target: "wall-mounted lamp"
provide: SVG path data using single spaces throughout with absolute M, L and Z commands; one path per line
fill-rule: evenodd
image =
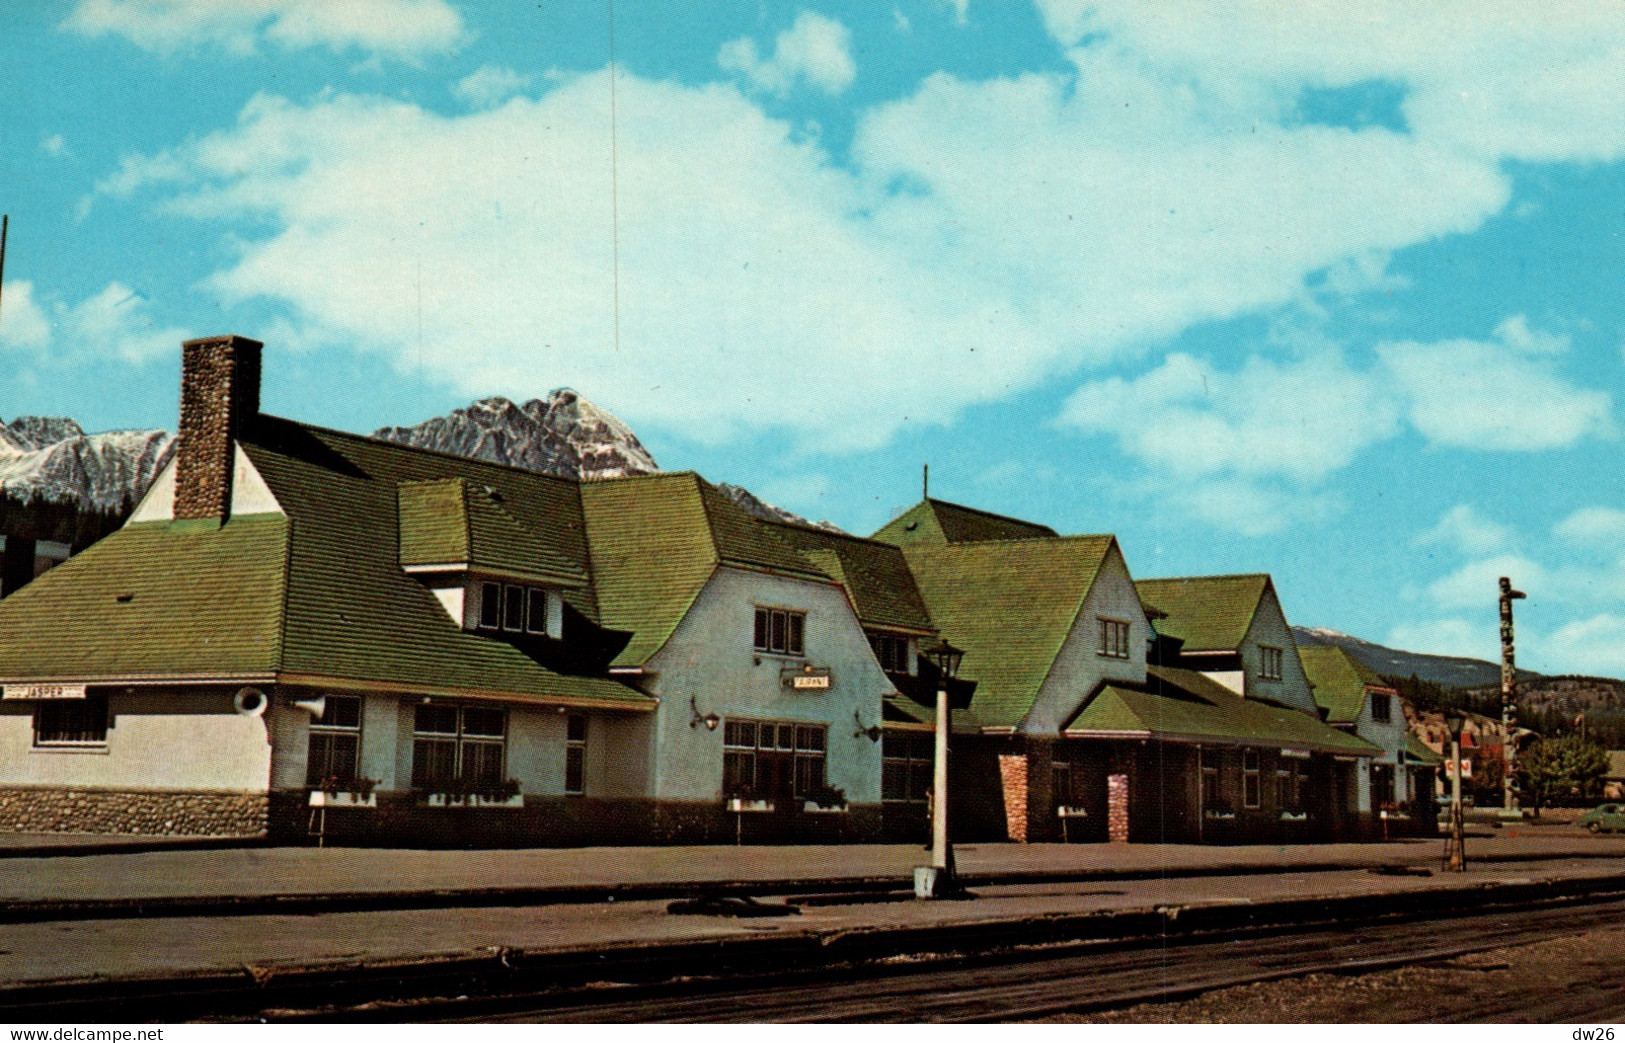
M 698 709 L 695 697 L 691 695 L 691 716 L 690 727 L 694 728 L 703 723 L 708 731 L 715 731 L 720 723 L 721 719 L 716 713 L 701 714 Z
M 854 719 L 857 730 L 853 733 L 853 737 L 866 736 L 873 742 L 878 742 L 884 732 L 880 725 L 864 726 L 857 710 L 854 709 Z

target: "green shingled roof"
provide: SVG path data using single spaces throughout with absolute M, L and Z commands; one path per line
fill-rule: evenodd
M 1158 634 L 1181 639 L 1185 651 L 1232 651 L 1239 648 L 1252 622 L 1270 579 L 1267 574 L 1212 576 L 1139 580 L 1135 584 L 1143 603 L 1168 614 L 1155 623 Z
M 905 547 L 905 554 L 929 614 L 943 637 L 966 652 L 959 674 L 978 683 L 971 709 L 984 726 L 1017 726 L 1032 707 L 1115 540 L 1106 535 Z
M 773 528 L 752 516 L 697 475 L 685 472 L 633 476 L 587 483 L 581 487 L 581 498 L 590 536 L 593 575 L 604 626 L 632 633 L 631 640 L 614 661 L 617 666 L 641 665 L 663 647 L 717 567 L 727 565 L 829 582 L 833 579 L 775 535 Z
M 1168 740 L 1282 747 L 1345 755 L 1372 756 L 1382 752 L 1372 744 L 1322 723 L 1316 717 L 1291 709 L 1244 698 L 1196 671 L 1150 666 L 1145 689 L 1119 683 L 1104 685 L 1062 730 L 1071 735 L 1146 737 Z
M 1327 722 L 1334 724 L 1351 724 L 1356 722 L 1364 705 L 1368 686 L 1383 687 L 1379 676 L 1338 646 L 1299 646 L 1299 654 L 1306 674 L 1313 686 L 1316 703 L 1327 711 Z
M 127 525 L 0 602 L 0 679 L 86 681 L 125 679 L 268 676 L 280 662 L 281 618 L 289 540 L 288 520 L 278 515 L 236 517 L 220 528 L 158 522 Z
M 1054 537 L 1058 534 L 1047 526 L 934 499 L 926 499 L 877 531 L 871 538 L 901 546 L 1005 540 L 1016 540 Z
M 298 677 L 327 677 L 497 695 L 647 707 L 650 698 L 609 678 L 555 670 L 510 642 L 463 629 L 447 615 L 431 591 L 401 570 L 397 552 L 399 488 L 412 483 L 458 481 L 499 499 L 503 513 L 546 550 L 545 569 L 586 577 L 587 548 L 576 483 L 563 479 L 261 416 L 242 440 L 243 449 L 292 520 L 281 671 Z M 590 587 L 566 591 L 566 598 L 589 620 L 597 615 Z M 477 551 L 481 537 L 471 522 L 471 543 Z
M 1426 765 L 1440 765 L 1444 763 L 1444 758 L 1429 748 L 1413 731 L 1407 734 L 1406 754 L 1409 761 Z
M 768 523 L 773 531 L 821 569 L 842 583 L 861 623 L 867 626 L 913 631 L 928 635 L 935 631 L 903 552 L 896 546 L 815 527 L 789 523 Z
M 402 482 L 398 488 L 400 562 L 403 568 L 466 564 L 471 570 L 566 586 L 581 586 L 586 582 L 583 562 L 570 560 L 515 517 L 506 507 L 504 496 L 494 488 L 458 478 Z

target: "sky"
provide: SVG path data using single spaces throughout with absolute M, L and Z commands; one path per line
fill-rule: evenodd
M 175 427 L 180 340 L 231 332 L 266 342 L 265 409 L 345 431 L 414 423 L 491 394 L 522 400 L 568 385 L 629 423 L 663 466 L 743 485 L 780 506 L 866 534 L 915 501 L 928 462 L 932 495 L 1076 532 L 1115 532 L 1137 577 L 1270 571 L 1290 619 L 1420 651 L 1497 658 L 1496 578 L 1519 586 L 1519 665 L 1547 672 L 1625 675 L 1625 493 L 1618 478 L 1625 360 L 1625 17 L 1614 6 L 1471 2 L 938 0 L 766 2 L 327 0 L 16 0 L 0 9 L 0 209 L 11 216 L 0 316 L 0 415 L 72 415 L 87 429 Z

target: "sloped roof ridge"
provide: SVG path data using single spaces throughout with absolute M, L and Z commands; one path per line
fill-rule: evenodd
M 912 544 L 902 548 L 907 553 L 924 553 L 947 552 L 972 548 L 1004 547 L 1029 544 L 1052 544 L 1060 542 L 1115 541 L 1115 533 L 1094 533 L 1023 537 L 1006 539 L 964 540 L 942 544 Z M 871 540 L 867 542 L 884 542 Z
M 406 453 L 437 457 L 451 461 L 493 468 L 524 476 L 576 485 L 589 484 L 579 479 L 537 471 L 515 465 L 461 455 L 444 451 L 346 431 L 265 413 L 261 413 L 255 418 L 268 420 L 352 441 L 366 443 Z M 255 444 L 254 427 L 251 422 L 240 435 L 240 440 Z M 417 479 L 413 482 L 443 481 L 447 479 Z M 453 476 L 467 480 L 465 476 Z
M 1252 572 L 1250 573 L 1216 574 L 1208 574 L 1166 577 L 1151 577 L 1135 579 L 1135 583 L 1152 583 L 1183 582 L 1203 580 L 1272 579 L 1271 573 L 1265 572 Z
M 757 518 L 763 524 L 808 532 L 824 537 L 847 540 L 892 549 L 900 549 L 896 545 L 875 539 L 871 536 L 864 536 L 844 531 L 831 530 L 812 523 L 793 522 L 786 519 L 768 518 Z
M 725 553 L 717 534 L 717 520 L 714 513 L 714 507 L 725 504 L 751 523 L 765 526 L 766 521 L 747 511 L 718 490 L 716 485 L 695 472 L 681 472 L 694 480 L 707 527 L 707 536 L 718 564 L 741 563 L 763 568 L 763 563 L 735 562 Z M 794 560 L 802 564 L 796 568 L 782 568 L 786 572 L 798 572 L 810 578 L 820 579 L 826 582 L 838 582 L 815 563 L 809 560 L 796 548 L 780 541 L 779 537 L 769 531 L 764 533 L 768 540 L 778 545 Z
M 954 502 L 936 498 L 926 497 L 923 502 L 933 506 L 939 505 L 999 520 L 1013 522 L 1030 527 L 1050 529 L 1053 533 L 1053 528 L 1047 525 L 1011 515 L 1003 514 Z

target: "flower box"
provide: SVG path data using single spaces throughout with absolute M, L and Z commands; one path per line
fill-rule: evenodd
M 1284 822 L 1302 822 L 1307 821 L 1308 817 L 1307 812 L 1282 812 L 1279 819 Z
M 849 812 L 849 806 L 844 803 L 828 806 L 824 806 L 815 801 L 808 800 L 803 802 L 802 812 L 809 814 L 840 814 Z
M 1056 809 L 1057 818 L 1067 819 L 1072 818 L 1087 818 L 1088 814 L 1086 808 L 1079 806 L 1060 805 Z
M 377 804 L 376 795 L 370 792 L 338 791 L 332 792 L 321 790 L 314 790 L 309 793 L 308 806 L 322 808 L 331 807 L 376 808 Z
M 775 809 L 772 800 L 735 797 L 727 799 L 727 811 L 738 814 L 771 812 Z
M 1209 820 L 1224 821 L 1236 820 L 1237 816 L 1235 812 L 1226 811 L 1222 812 L 1212 810 L 1204 812 L 1204 818 Z
M 517 794 L 505 797 L 468 794 L 429 793 L 426 797 L 425 804 L 429 807 L 464 808 L 523 808 L 523 795 Z

